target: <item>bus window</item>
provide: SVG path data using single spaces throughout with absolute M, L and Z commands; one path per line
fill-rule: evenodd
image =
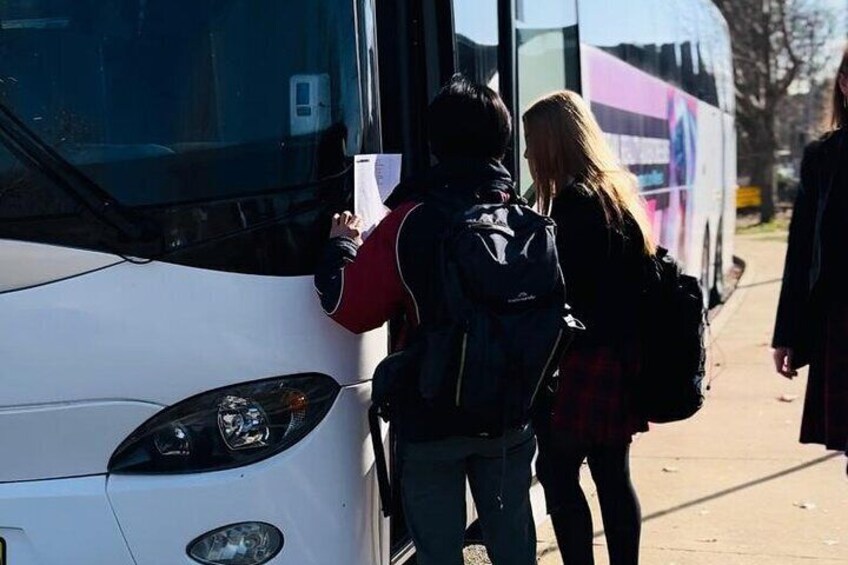
M 520 146 L 520 168 L 518 182 L 523 193 L 532 196 L 528 191 L 532 183 L 527 162 L 523 157 L 525 146 L 523 126 L 519 116 L 534 100 L 552 91 L 564 89 L 579 90 L 579 54 L 577 40 L 577 20 L 575 0 L 516 0 L 516 33 L 518 92 L 517 140 Z
M 0 145 L 0 222 L 24 221 L 35 217 L 52 216 L 61 216 L 75 211 L 74 202 L 66 195 L 53 186 L 34 174 L 12 155 L 5 146 Z
M 455 40 L 456 44 L 456 69 L 473 81 L 487 85 L 495 91 L 499 91 L 499 74 L 498 45 L 499 41 L 498 18 L 498 0 L 454 0 L 453 5 Z
M 12 155 L 5 145 L 0 145 L 0 239 L 32 240 L 32 233 L 39 233 L 38 240 L 70 247 L 90 247 L 86 242 L 103 239 L 104 226 L 67 193 Z
M 624 0 L 613 0 L 602 4 L 592 0 L 580 0 L 580 33 L 581 41 L 604 50 L 629 64 L 680 88 L 714 106 L 719 106 L 719 91 L 723 86 L 716 83 L 719 69 L 728 66 L 724 55 L 726 37 L 721 18 L 714 6 L 702 0 L 687 2 L 680 0 L 646 0 L 636 3 Z
M 157 239 L 157 257 L 194 266 L 260 274 L 309 274 L 326 236 L 326 221 L 350 193 L 346 173 L 353 155 L 367 150 L 362 116 L 373 120 L 376 97 L 369 91 L 363 105 L 360 54 L 355 47 L 367 31 L 356 26 L 355 3 L 348 0 L 314 0 L 307 2 L 188 0 L 103 0 L 95 3 L 66 0 L 0 1 L 0 100 L 43 141 L 125 207 L 144 217 Z M 0 220 L 0 236 L 104 250 L 102 238 L 71 242 L 50 228 L 45 197 L 35 197 L 37 185 L 28 180 L 27 199 L 19 182 L 15 191 L 14 214 L 34 217 L 25 233 Z M 115 241 L 105 248 L 140 257 L 152 256 L 148 243 Z M 9 218 L 13 207 L 8 196 L 0 212 Z
M 355 30 L 340 7 L 350 3 L 332 0 L 293 4 L 282 2 L 135 1 L 80 2 L 44 0 L 3 4 L 0 13 L 5 28 L 0 45 L 0 76 L 7 78 L 0 86 L 0 98 L 71 163 L 90 168 L 88 174 L 122 203 L 133 206 L 219 198 L 313 181 L 314 154 L 277 168 L 282 148 L 300 145 L 304 133 L 322 133 L 334 125 L 345 128 L 344 145 L 350 149 L 359 147 L 361 123 L 356 51 L 344 46 L 355 45 Z M 212 154 L 239 170 L 238 178 L 204 176 L 205 158 Z M 327 115 L 304 126 L 303 110 L 314 112 L 326 107 Z M 248 155 L 258 155 L 259 150 L 267 152 L 259 167 L 250 166 Z M 299 93 L 308 95 L 306 107 L 291 99 Z

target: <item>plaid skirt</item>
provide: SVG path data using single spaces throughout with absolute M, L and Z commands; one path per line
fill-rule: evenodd
M 843 451 L 848 449 L 848 304 L 830 306 L 825 315 L 824 330 L 811 358 L 801 429 L 800 439 L 801 443 L 811 443 L 824 445 L 827 449 Z
M 550 431 L 553 441 L 582 444 L 618 444 L 630 442 L 634 434 L 648 430 L 648 422 L 638 414 L 633 406 L 631 391 L 640 366 L 640 351 L 637 345 L 611 346 L 590 346 L 581 344 L 568 352 L 560 364 L 560 378 L 559 387 L 553 402 Z

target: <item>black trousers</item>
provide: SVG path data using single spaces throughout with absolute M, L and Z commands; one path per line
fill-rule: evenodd
M 539 457 L 536 465 L 538 477 L 544 488 L 547 505 L 564 565 L 594 565 L 593 548 L 593 529 L 591 513 L 579 480 L 581 464 L 586 459 L 597 488 L 611 565 L 638 565 L 641 528 L 641 508 L 630 478 L 629 461 L 630 444 L 612 445 L 578 445 L 553 442 L 543 434 L 539 438 Z
M 412 539 L 416 547 L 416 560 L 419 565 L 462 565 L 466 514 L 466 480 L 469 485 L 476 506 L 484 540 L 490 559 L 494 565 L 534 565 L 536 561 L 536 538 L 529 495 L 531 480 L 531 465 L 536 446 L 530 426 L 497 439 L 456 438 L 424 443 L 401 444 L 401 485 L 403 506 Z

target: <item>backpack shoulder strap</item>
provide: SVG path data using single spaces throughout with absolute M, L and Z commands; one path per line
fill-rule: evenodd
M 384 517 L 390 518 L 392 509 L 392 486 L 389 477 L 388 467 L 385 454 L 380 423 L 379 407 L 373 404 L 368 411 L 368 418 L 370 435 L 375 458 L 375 465 L 377 473 L 379 494 L 381 503 L 381 509 Z

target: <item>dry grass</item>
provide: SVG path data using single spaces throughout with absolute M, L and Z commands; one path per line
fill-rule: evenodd
M 737 219 L 737 226 L 736 233 L 740 235 L 766 235 L 783 236 L 788 232 L 790 220 L 790 214 L 786 213 L 779 213 L 774 219 L 766 223 L 761 222 L 758 214 L 748 215 L 740 215 Z

